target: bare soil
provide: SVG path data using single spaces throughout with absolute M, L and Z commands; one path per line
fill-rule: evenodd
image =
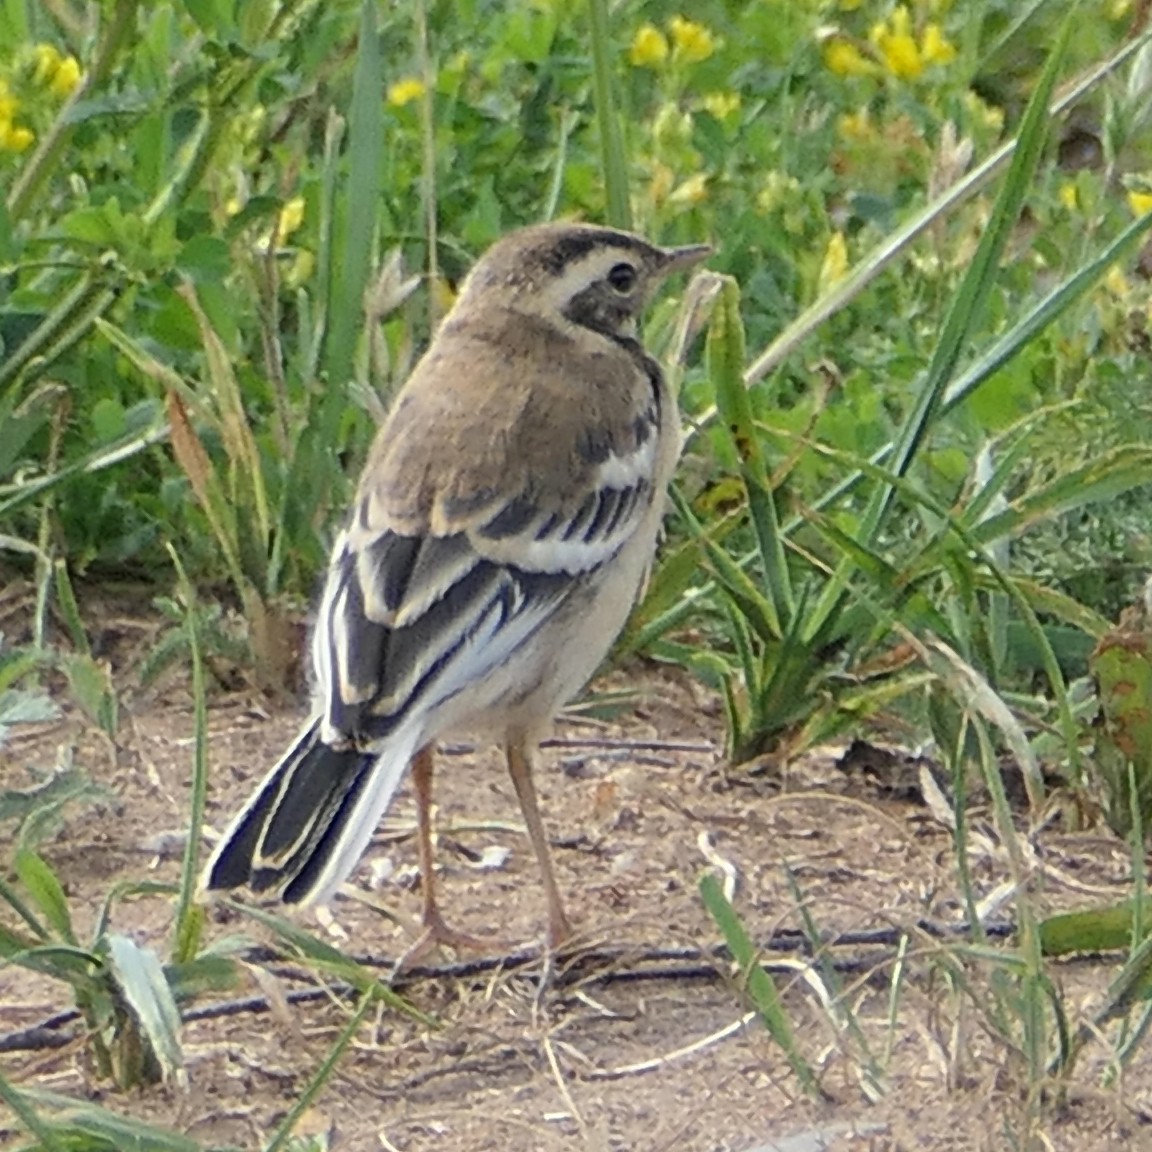
M 1031 1105 L 1019 1058 L 990 1021 L 992 965 L 957 959 L 968 986 L 946 978 L 942 943 L 915 928 L 920 921 L 957 925 L 962 919 L 950 833 L 925 808 L 906 758 L 837 747 L 761 773 L 725 768 L 718 702 L 682 675 L 633 667 L 597 686 L 635 693 L 636 703 L 614 722 L 561 721 L 558 745 L 541 752 L 538 780 L 563 891 L 588 954 L 560 960 L 541 990 L 541 962 L 462 969 L 444 955 L 402 986 L 405 995 L 435 1026 L 383 1009 L 365 1025 L 302 1125 L 345 1150 L 688 1150 L 710 1152 L 1050 1149 L 1086 1151 L 1152 1148 L 1152 1060 L 1139 1054 L 1118 1086 L 1105 1087 L 1106 1044 L 1089 1048 L 1065 1097 Z M 112 885 L 125 880 L 176 880 L 190 785 L 193 717 L 180 686 L 131 704 L 114 747 L 73 712 L 48 730 L 17 737 L 2 753 L 0 787 L 27 787 L 27 766 L 45 769 L 63 746 L 119 799 L 117 808 L 79 810 L 42 852 L 63 878 L 83 936 Z M 160 1086 L 121 1095 L 95 1080 L 81 1044 L 0 1055 L 0 1072 L 20 1084 L 50 1088 L 185 1132 L 206 1145 L 258 1149 L 293 1104 L 348 1019 L 349 1004 L 336 996 L 277 1010 L 212 1016 L 185 1026 L 189 1087 Z M 518 957 L 540 939 L 544 909 L 533 859 L 498 750 L 459 745 L 440 756 L 437 781 L 440 883 L 446 917 L 466 931 L 492 934 L 494 957 Z M 738 974 L 712 952 L 721 939 L 698 898 L 697 879 L 707 869 L 735 880 L 735 906 L 756 940 L 804 927 L 798 906 L 825 935 L 908 928 L 903 962 L 887 936 L 838 949 L 845 1000 L 862 1030 L 859 1038 L 822 1008 L 820 971 L 798 953 L 784 953 L 776 975 L 802 1051 L 819 1070 L 823 1099 L 805 1096 L 783 1055 L 748 1009 Z M 386 963 L 412 944 L 418 912 L 411 796 L 406 790 L 395 803 L 352 885 L 363 897 L 336 899 L 325 922 L 303 912 L 300 921 L 350 953 Z M 217 830 L 291 737 L 300 710 L 269 711 L 241 693 L 211 703 L 209 826 Z M 1034 883 L 1043 907 L 1059 908 L 1123 897 L 1129 865 L 1124 847 L 1105 832 L 1062 834 L 1056 822 L 1035 839 Z M 64 989 L 16 970 L 0 971 L 0 1038 L 69 1007 Z M 1054 966 L 1069 1011 L 1089 1015 L 1119 963 L 1099 956 Z M 166 898 L 118 903 L 112 927 L 166 953 L 172 913 Z M 973 815 L 975 883 L 984 894 L 1007 877 L 1007 862 L 985 813 Z M 209 929 L 212 939 L 239 932 L 267 941 L 258 926 L 218 914 Z M 270 979 L 254 973 L 236 996 L 268 995 Z M 862 1043 L 885 1073 L 874 1089 L 868 1087 Z M 271 991 L 298 986 L 290 968 L 278 967 Z M 0 1147 L 18 1139 L 0 1111 Z M 896 785 L 881 770 L 894 764 L 912 775 Z

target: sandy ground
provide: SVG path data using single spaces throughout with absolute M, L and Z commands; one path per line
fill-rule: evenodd
M 402 990 L 433 1025 L 381 1008 L 368 1020 L 303 1122 L 328 1148 L 353 1150 L 692 1150 L 696 1152 L 1024 1149 L 1152 1149 L 1152 1062 L 1141 1052 L 1118 1086 L 1105 1087 L 1106 1043 L 1088 1049 L 1067 1092 L 1030 1096 L 1018 1051 L 995 1025 L 992 989 L 1007 969 L 972 958 L 916 929 L 918 921 L 953 924 L 961 920 L 950 835 L 918 798 L 914 768 L 894 784 L 880 756 L 830 747 L 781 773 L 728 770 L 722 758 L 722 721 L 715 701 L 683 676 L 633 666 L 598 687 L 632 692 L 634 703 L 613 722 L 561 722 L 558 745 L 542 751 L 538 780 L 562 889 L 586 950 L 558 963 L 542 991 L 538 956 L 544 909 L 533 859 L 499 752 L 456 745 L 441 756 L 436 786 L 440 885 L 445 914 L 455 926 L 494 937 L 488 963 L 464 969 L 438 954 Z M 18 1084 L 43 1086 L 177 1129 L 211 1147 L 258 1148 L 293 1104 L 348 1018 L 348 1002 L 329 996 L 277 1010 L 210 1016 L 185 1025 L 188 1090 L 169 1084 L 121 1094 L 96 1080 L 81 1044 L 0 1054 L 0 1071 Z M 22 787 L 64 747 L 118 798 L 116 808 L 78 810 L 41 850 L 65 882 L 83 937 L 108 889 L 120 880 L 175 880 L 190 783 L 192 715 L 182 688 L 131 703 L 115 747 L 74 716 L 10 743 L 0 759 L 0 787 Z M 805 1096 L 783 1055 L 748 1008 L 740 974 L 713 951 L 721 940 L 697 893 L 698 878 L 708 870 L 735 883 L 734 904 L 756 941 L 794 940 L 804 912 L 823 934 L 848 940 L 832 952 L 855 1029 L 827 1001 L 830 980 L 794 949 L 776 954 L 777 976 L 800 1049 L 819 1072 L 822 1097 Z M 383 970 L 414 940 L 418 906 L 411 795 L 403 791 L 354 879 L 355 898 L 337 898 L 323 923 L 303 912 L 299 922 Z M 248 695 L 214 699 L 211 711 L 209 826 L 219 828 L 295 730 L 297 710 L 269 713 Z M 1123 846 L 1103 832 L 1073 835 L 1050 830 L 1039 839 L 1035 880 L 1042 908 L 1121 897 L 1128 864 Z M 0 1038 L 69 1006 L 65 989 L 17 970 L 0 970 Z M 1117 968 L 1115 957 L 1052 965 L 1060 991 L 1073 1014 L 1091 1009 Z M 166 954 L 172 909 L 166 898 L 117 903 L 112 927 Z M 318 983 L 296 964 L 253 965 L 245 985 L 217 1000 L 280 993 Z M 985 813 L 975 810 L 975 882 L 986 893 L 1006 879 L 1006 863 Z M 258 925 L 218 911 L 209 927 L 209 940 L 243 932 L 259 943 L 270 938 Z M 9 1121 L 0 1110 L 0 1147 L 15 1140 Z

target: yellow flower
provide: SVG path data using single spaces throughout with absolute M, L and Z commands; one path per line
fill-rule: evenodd
M 707 176 L 701 172 L 689 177 L 673 190 L 668 197 L 669 204 L 688 205 L 695 205 L 704 201 L 707 197 Z
M 6 82 L 0 77 L 0 122 L 13 120 L 18 110 L 20 104 L 12 95 Z
M 302 248 L 298 250 L 291 264 L 284 274 L 284 284 L 290 289 L 300 288 L 312 275 L 315 268 L 315 256 L 311 251 Z
M 918 42 L 913 30 L 911 18 L 907 6 L 898 4 L 887 20 L 874 24 L 869 37 L 879 52 L 888 71 L 897 78 L 912 80 L 920 78 L 926 66 L 947 64 L 957 56 L 955 46 L 946 39 L 939 24 L 935 22 L 927 23 Z
M 902 5 L 896 8 L 888 20 L 877 24 L 871 29 L 870 38 L 878 50 L 889 72 L 899 79 L 915 79 L 921 75 L 924 65 L 922 55 L 910 28 L 910 18 L 907 8 Z
M 1152 192 L 1130 190 L 1127 194 L 1127 199 L 1130 209 L 1135 215 L 1140 216 L 1152 211 Z
M 669 56 L 669 47 L 667 39 L 661 31 L 649 22 L 638 28 L 633 38 L 629 53 L 630 64 L 637 67 L 658 68 Z
M 707 94 L 703 97 L 703 107 L 716 119 L 723 120 L 741 108 L 741 99 L 739 93 L 718 91 Z
M 1109 293 L 1118 298 L 1124 298 L 1130 293 L 1130 287 L 1127 277 L 1118 265 L 1113 265 L 1109 270 L 1103 281 L 1103 285 Z
M 704 25 L 675 15 L 668 24 L 674 47 L 673 54 L 675 59 L 690 63 L 700 62 L 710 57 L 715 51 L 715 40 L 710 30 Z
M 945 38 L 939 23 L 931 22 L 925 26 L 921 41 L 921 52 L 926 64 L 946 64 L 955 59 L 957 53 L 954 45 Z
M 824 64 L 834 74 L 840 76 L 860 76 L 873 75 L 879 72 L 878 65 L 864 55 L 854 43 L 840 36 L 833 36 L 825 45 L 823 51 Z
M 423 80 L 415 77 L 407 77 L 390 85 L 387 91 L 387 101 L 390 106 L 398 108 L 420 99 L 424 96 L 426 89 Z
M 848 256 L 845 236 L 841 231 L 835 231 L 829 239 L 819 272 L 818 291 L 822 293 L 844 278 L 848 270 Z
M 1076 211 L 1079 207 L 1079 199 L 1077 186 L 1075 182 L 1071 181 L 1066 181 L 1060 187 L 1058 191 L 1058 197 L 1064 208 L 1071 212 Z
M 839 117 L 837 123 L 838 134 L 844 139 L 852 141 L 867 141 L 874 138 L 876 134 L 867 107 L 856 112 L 844 114 Z
M 442 276 L 438 276 L 432 283 L 430 287 L 432 299 L 438 315 L 443 316 L 447 314 L 456 302 L 457 294 L 451 282 Z
M 65 99 L 72 94 L 80 82 L 82 74 L 79 63 L 74 56 L 69 55 L 61 60 L 52 77 L 49 86 L 51 93 L 61 99 Z
M 19 153 L 25 151 L 35 140 L 35 134 L 28 128 L 15 126 L 8 120 L 0 120 L 0 151 Z
M 62 60 L 61 54 L 53 44 L 41 43 L 34 46 L 32 50 L 32 58 L 34 62 L 33 82 L 37 85 L 42 86 L 49 84 L 52 80 Z
M 283 241 L 300 227 L 304 219 L 305 207 L 304 197 L 294 197 L 285 203 L 279 215 L 277 232 L 279 241 Z

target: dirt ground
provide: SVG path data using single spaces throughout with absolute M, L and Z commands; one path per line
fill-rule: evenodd
M 402 990 L 435 1028 L 383 1009 L 366 1024 L 303 1123 L 332 1149 L 461 1152 L 481 1149 L 754 1152 L 1152 1148 L 1152 1058 L 1138 1056 L 1120 1090 L 1103 1086 L 1107 1050 L 1098 1044 L 1083 1057 L 1066 1104 L 1045 1106 L 1032 1125 L 1018 1062 L 987 1021 L 989 966 L 965 961 L 971 994 L 945 978 L 939 944 L 914 928 L 920 919 L 951 925 L 962 920 L 949 835 L 911 787 L 879 778 L 873 756 L 830 747 L 781 773 L 726 770 L 718 702 L 683 676 L 633 666 L 597 686 L 634 691 L 636 703 L 615 722 L 561 721 L 558 744 L 542 751 L 538 781 L 567 907 L 592 955 L 559 965 L 559 976 L 540 992 L 540 962 L 517 968 L 502 963 L 463 975 L 450 956 L 435 956 Z M 118 797 L 118 808 L 79 811 L 43 849 L 88 928 L 107 891 L 119 880 L 175 880 L 190 783 L 193 719 L 183 685 L 128 703 L 116 748 L 71 713 L 45 731 L 19 735 L 0 754 L 0 787 L 28 786 L 27 767 L 45 768 L 62 746 Z M 57 1049 L 5 1053 L 0 1070 L 16 1082 L 83 1097 L 186 1133 L 206 1145 L 258 1148 L 303 1089 L 347 1019 L 348 1004 L 328 998 L 278 1011 L 209 1017 L 185 1025 L 189 1088 L 158 1087 L 122 1095 L 95 1081 L 78 1041 Z M 544 908 L 534 863 L 498 751 L 458 744 L 441 755 L 436 785 L 441 897 L 449 921 L 469 931 L 494 934 L 493 956 L 511 955 L 540 939 Z M 830 935 L 907 927 L 911 934 L 901 965 L 889 935 L 840 948 L 841 979 L 862 1035 L 833 1023 L 816 969 L 785 951 L 776 974 L 802 1050 L 819 1071 L 824 1099 L 805 1096 L 781 1052 L 747 1009 L 737 973 L 710 955 L 721 937 L 701 905 L 696 882 L 706 869 L 735 882 L 735 905 L 756 940 L 803 927 L 787 869 L 815 926 Z M 403 791 L 354 879 L 360 898 L 338 898 L 324 924 L 308 912 L 300 920 L 350 953 L 385 962 L 413 941 L 418 910 L 411 794 Z M 298 709 L 269 714 L 250 694 L 215 697 L 211 709 L 209 827 L 218 829 L 294 732 Z M 1035 882 L 1047 907 L 1062 907 L 1125 895 L 1126 850 L 1106 833 L 1067 835 L 1051 828 L 1038 837 Z M 60 987 L 9 969 L 0 973 L 0 1039 L 69 1006 Z M 143 899 L 116 905 L 113 927 L 166 954 L 171 904 Z M 1087 1014 L 1118 963 L 1098 957 L 1055 967 L 1066 1003 Z M 985 894 L 1005 880 L 1007 866 L 985 814 L 975 811 L 976 883 Z M 208 930 L 214 939 L 241 931 L 265 940 L 258 926 L 217 917 Z M 876 1086 L 863 1074 L 863 1043 L 884 1073 Z M 234 996 L 266 994 L 269 982 L 255 975 Z M 17 1138 L 0 1110 L 0 1148 Z M 273 987 L 296 987 L 282 969 Z

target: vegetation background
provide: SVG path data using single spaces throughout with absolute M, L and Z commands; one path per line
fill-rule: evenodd
M 62 885 L 39 852 L 61 808 L 94 797 L 83 771 L 35 764 L 35 803 L 13 761 L 4 760 L 0 816 L 13 829 L 0 953 L 63 980 L 86 1017 L 101 1070 L 125 1083 L 178 1072 L 178 1006 L 227 980 L 228 963 L 204 944 L 192 892 L 205 782 L 204 707 L 227 674 L 281 698 L 297 689 L 300 622 L 370 435 L 476 255 L 511 227 L 565 215 L 616 223 L 668 244 L 714 240 L 712 270 L 655 307 L 646 338 L 679 377 L 688 438 L 662 559 L 617 653 L 685 666 L 724 697 L 732 760 L 781 763 L 834 736 L 869 734 L 928 747 L 955 784 L 957 872 L 965 876 L 964 781 L 984 781 L 1013 854 L 1016 938 L 990 965 L 1041 1112 L 1050 1076 L 1072 1075 L 1080 1045 L 1048 977 L 1052 952 L 1112 948 L 1123 957 L 1097 1027 L 1117 1024 L 1116 1069 L 1137 1050 L 1149 1019 L 1142 859 L 1152 800 L 1152 673 L 1140 600 L 1152 553 L 1146 510 L 1151 477 L 1152 67 L 1144 2 L 1038 0 L 703 0 L 686 11 L 666 2 L 495 2 L 0 0 L 0 573 L 35 592 L 29 619 L 0 645 L 0 756 L 8 730 L 47 719 L 65 697 L 115 740 L 122 687 L 88 637 L 86 603 L 128 588 L 169 622 L 137 679 L 191 666 L 201 725 L 183 880 L 175 893 L 169 965 L 114 933 L 77 943 Z M 1132 902 L 1078 912 L 1057 945 L 1032 899 L 1025 846 L 1051 812 L 1053 786 L 1085 820 L 1102 819 L 1132 844 Z M 37 1147 L 108 1147 L 53 1104 L 0 1083 Z M 371 1006 L 386 990 L 279 921 L 285 944 L 341 971 Z M 1027 804 L 1013 813 L 998 782 L 1007 760 L 1021 773 Z M 802 1070 L 805 1061 L 766 991 L 757 1003 Z M 740 927 L 708 886 L 703 894 L 738 956 Z M 972 942 L 984 944 L 974 897 Z

